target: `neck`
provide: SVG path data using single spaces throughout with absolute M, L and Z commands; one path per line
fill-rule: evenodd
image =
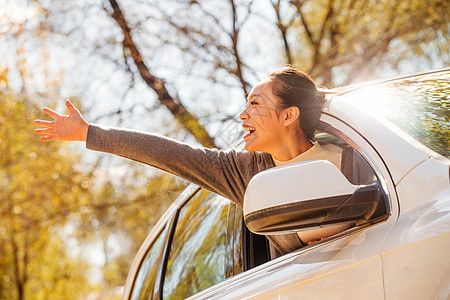
M 300 138 L 292 139 L 288 139 L 279 144 L 275 150 L 270 153 L 276 160 L 283 161 L 287 161 L 292 159 L 305 152 L 310 149 L 313 145 L 313 143 L 305 137 L 303 136 Z

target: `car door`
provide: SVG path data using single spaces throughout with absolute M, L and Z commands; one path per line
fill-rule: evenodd
M 325 115 L 321 125 L 331 139 L 336 138 L 352 148 L 355 154 L 359 158 L 357 171 L 374 173 L 361 175 L 367 178 L 374 176 L 381 184 L 389 205 L 390 216 L 387 220 L 364 227 L 355 227 L 336 235 L 265 263 L 236 275 L 217 285 L 194 296 L 195 299 L 217 298 L 230 299 L 256 298 L 263 299 L 384 299 L 384 291 L 381 252 L 382 245 L 386 237 L 396 220 L 398 213 L 398 209 L 395 189 L 388 170 L 380 157 L 368 142 L 355 131 L 344 123 L 329 115 Z

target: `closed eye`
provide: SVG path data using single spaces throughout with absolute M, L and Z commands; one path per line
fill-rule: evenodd
M 248 106 L 254 106 L 259 105 L 259 102 L 256 100 L 252 100 L 248 102 L 247 105 Z
M 252 106 L 260 104 L 256 101 L 250 101 L 246 103 L 244 107 L 244 109 L 248 107 L 248 106 Z

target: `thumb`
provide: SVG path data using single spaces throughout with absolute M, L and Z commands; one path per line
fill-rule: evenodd
M 77 110 L 70 101 L 68 98 L 66 101 L 66 106 L 69 111 L 70 114 L 76 111 Z

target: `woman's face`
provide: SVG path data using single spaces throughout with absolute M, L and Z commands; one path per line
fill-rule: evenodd
M 260 151 L 270 153 L 272 153 L 272 149 L 279 146 L 281 142 L 281 138 L 284 128 L 282 120 L 282 114 L 280 113 L 279 106 L 280 99 L 272 93 L 271 86 L 271 81 L 265 80 L 256 85 L 251 91 L 248 97 L 246 108 L 238 115 L 243 122 L 243 128 L 247 133 L 244 137 L 246 151 Z

